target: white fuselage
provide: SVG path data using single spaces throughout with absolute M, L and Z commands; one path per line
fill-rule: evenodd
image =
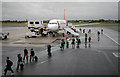
M 54 20 L 50 20 L 48 24 L 48 29 L 51 31 L 57 31 L 66 27 L 67 25 L 67 24 L 66 20 L 62 20 L 52 19 Z

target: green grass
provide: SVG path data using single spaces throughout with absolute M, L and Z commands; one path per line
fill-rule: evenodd
M 2 26 L 27 26 L 27 24 L 25 23 L 2 23 Z
M 85 24 L 89 24 L 87 23 L 71 23 L 74 25 Z
M 100 24 L 88 25 L 84 25 L 87 26 L 120 26 L 120 24 L 118 23 L 98 23 Z M 86 24 L 91 24 L 89 23 L 72 23 L 73 25 Z
M 117 23 L 100 23 L 100 24 L 94 24 L 94 25 L 85 25 L 85 26 L 120 26 L 120 24 Z M 2 23 L 2 26 L 27 26 L 27 23 L 5 23 L 6 22 Z M 90 23 L 72 23 L 73 25 L 79 25 L 79 24 L 90 24 Z M 47 23 L 45 23 L 47 25 Z M 1 24 L 1 23 L 0 23 Z M 1 25 L 0 25 L 1 26 Z

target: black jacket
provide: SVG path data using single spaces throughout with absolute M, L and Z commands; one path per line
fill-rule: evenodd
M 26 49 L 24 49 L 24 55 L 27 55 L 28 54 L 28 50 Z
M 6 64 L 7 68 L 11 68 L 12 64 L 11 65 L 12 61 L 8 60 L 6 60 L 7 64 L 7 66 Z
M 35 54 L 33 50 L 31 50 L 31 56 L 34 56 Z

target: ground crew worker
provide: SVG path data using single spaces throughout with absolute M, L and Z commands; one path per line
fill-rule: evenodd
M 13 64 L 13 63 L 10 59 L 9 61 L 9 57 L 6 57 L 6 61 L 7 63 L 6 67 L 4 71 L 5 73 L 4 74 L 5 76 L 8 70 L 9 70 L 13 73 L 10 75 L 14 75 L 14 73 L 11 67 Z
M 43 34 L 43 28 L 41 28 L 41 32 L 39 33 Z

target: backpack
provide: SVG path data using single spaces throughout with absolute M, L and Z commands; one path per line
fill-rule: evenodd
M 9 60 L 10 64 L 11 67 L 13 64 L 13 62 Z
M 34 58 L 36 63 L 38 61 L 38 57 L 36 56 Z

